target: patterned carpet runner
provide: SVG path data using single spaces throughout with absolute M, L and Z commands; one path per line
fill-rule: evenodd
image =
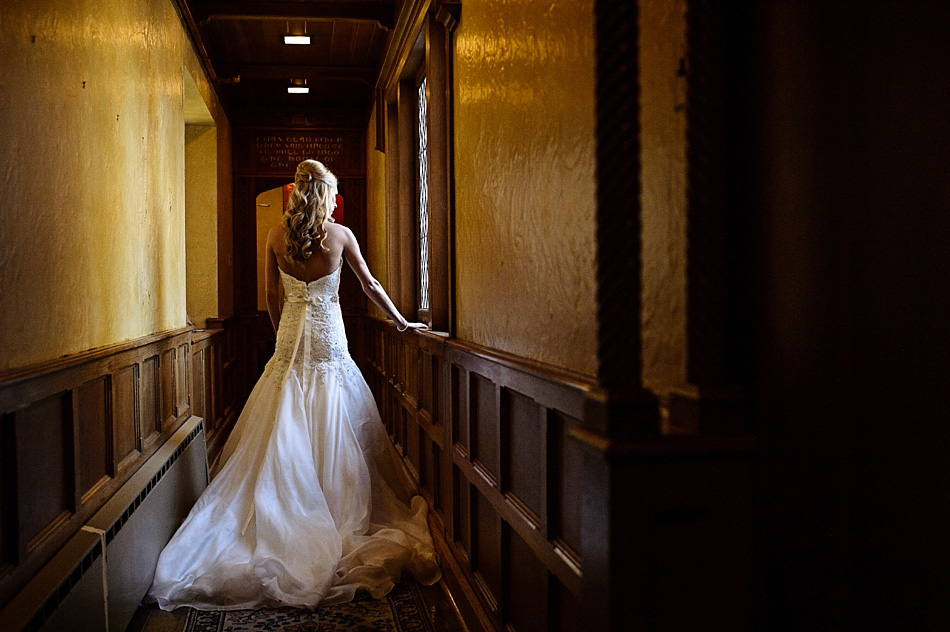
M 204 611 L 192 610 L 188 616 L 184 632 L 351 632 L 434 632 L 414 580 L 401 580 L 386 598 L 373 599 L 363 593 L 351 602 L 322 607 L 314 611 L 292 608 L 226 611 Z

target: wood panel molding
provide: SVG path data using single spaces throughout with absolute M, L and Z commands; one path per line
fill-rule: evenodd
M 243 370 L 246 354 L 241 322 L 235 318 L 216 322 L 207 330 L 177 329 L 7 372 L 0 377 L 0 548 L 0 605 L 7 602 L 96 511 L 107 501 L 192 414 L 203 416 L 213 457 L 217 455 L 249 390 L 243 382 L 254 372 Z
M 581 424 L 587 399 L 595 386 L 589 378 L 430 332 L 399 333 L 390 322 L 365 317 L 359 362 L 376 397 L 385 423 L 421 493 L 429 502 L 439 538 L 452 559 L 444 563 L 463 585 L 457 597 L 478 621 L 495 629 L 514 629 L 511 622 L 535 621 L 539 629 L 546 629 L 550 604 L 569 594 L 578 599 L 581 591 L 582 565 L 579 540 L 581 508 L 580 487 L 571 483 L 580 476 L 580 444 L 568 432 Z
M 638 551 L 626 575 L 648 593 L 674 598 L 667 581 L 690 565 L 678 554 L 679 547 L 688 547 L 710 577 L 724 568 L 740 577 L 747 567 L 748 551 L 728 535 L 748 524 L 749 506 L 746 487 L 755 445 L 745 436 L 662 436 L 656 433 L 656 407 L 651 398 L 611 398 L 589 378 L 431 332 L 399 333 L 390 322 L 363 316 L 361 326 L 350 329 L 362 333 L 357 359 L 377 399 L 383 420 L 419 490 L 431 507 L 430 518 L 449 585 L 461 611 L 469 613 L 476 625 L 495 630 L 590 630 L 583 597 L 601 583 L 604 568 L 591 568 L 588 553 L 604 560 Z M 628 415 L 624 422 L 643 431 L 603 434 L 601 416 L 621 410 Z M 608 508 L 620 507 L 631 532 L 616 533 Z M 730 590 L 711 582 L 704 595 L 726 595 Z M 584 541 L 599 532 L 603 537 L 593 543 Z M 650 604 L 639 603 L 644 617 Z M 651 542 L 663 544 L 656 553 Z

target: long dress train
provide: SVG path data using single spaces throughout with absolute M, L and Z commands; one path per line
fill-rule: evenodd
M 280 271 L 285 297 L 274 354 L 254 388 L 222 452 L 223 465 L 161 555 L 147 599 L 167 610 L 181 606 L 221 610 L 285 605 L 307 607 L 350 600 L 358 589 L 377 597 L 387 594 L 404 569 L 426 585 L 436 582 L 441 574 L 426 520 L 427 506 L 421 497 L 413 496 L 381 421 L 371 392 L 348 352 L 338 296 L 340 267 L 331 274 L 307 283 Z

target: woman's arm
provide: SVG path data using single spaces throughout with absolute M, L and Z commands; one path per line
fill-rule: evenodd
M 423 323 L 407 321 L 396 308 L 380 283 L 372 276 L 364 259 L 361 254 L 358 243 L 352 232 L 348 228 L 341 226 L 344 232 L 344 256 L 347 262 L 358 278 L 365 294 L 392 320 L 396 323 L 397 329 L 401 331 L 408 329 L 420 329 L 428 327 Z
M 265 283 L 267 310 L 275 332 L 277 332 L 280 320 L 283 300 L 283 293 L 277 263 L 276 249 L 284 247 L 283 231 L 279 228 L 272 228 L 268 234 L 265 252 Z

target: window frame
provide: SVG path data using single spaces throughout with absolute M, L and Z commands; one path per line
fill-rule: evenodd
M 412 315 L 435 331 L 455 335 L 454 274 L 454 216 L 452 112 L 451 45 L 452 32 L 457 24 L 460 7 L 458 2 L 441 2 L 429 10 L 405 21 L 417 27 L 402 34 L 405 45 L 399 58 L 392 49 L 387 54 L 377 92 L 377 149 L 387 154 L 386 169 L 387 240 L 390 293 L 396 305 L 404 314 Z M 429 308 L 424 310 L 420 303 L 420 238 L 418 162 L 418 86 L 424 78 L 426 85 L 428 252 L 428 276 Z
M 432 326 L 429 302 L 431 298 L 429 291 L 431 277 L 429 273 L 431 257 L 429 242 L 431 237 L 428 219 L 429 210 L 428 199 L 429 158 L 428 153 L 428 121 L 427 108 L 424 119 L 420 112 L 424 100 L 428 103 L 426 69 L 424 64 L 415 75 L 415 108 L 417 125 L 415 130 L 416 150 L 414 154 L 415 171 L 417 175 L 415 191 L 416 257 L 415 269 L 416 287 L 416 314 L 418 320 Z M 423 185 L 425 189 L 425 226 L 423 226 Z M 425 138 L 420 134 L 423 121 L 425 122 Z M 422 160 L 427 161 L 424 170 Z

